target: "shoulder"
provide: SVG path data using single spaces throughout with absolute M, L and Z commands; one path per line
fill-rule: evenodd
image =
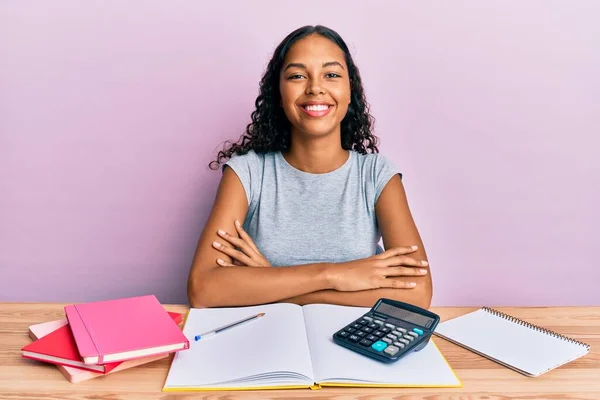
M 378 163 L 385 162 L 389 159 L 380 153 L 373 153 L 361 154 L 357 152 L 356 152 L 358 159 L 366 165 L 373 165 Z
M 266 154 L 262 153 L 258 153 L 254 150 L 250 150 L 244 154 L 233 154 L 222 166 L 222 171 L 226 165 L 233 167 L 237 166 L 242 167 L 248 167 L 252 168 L 264 164 Z
M 396 172 L 400 173 L 397 169 L 396 163 L 386 156 L 380 153 L 372 153 L 364 154 L 356 153 L 357 162 L 360 169 L 365 173 L 367 173 L 376 180 L 381 174 L 387 174 Z
M 402 174 L 397 167 L 395 162 L 388 157 L 380 153 L 375 153 L 363 154 L 357 153 L 357 163 L 361 172 L 361 176 L 365 179 L 365 184 L 368 185 L 373 192 L 375 204 L 387 184 L 397 173 L 402 179 Z
M 258 199 L 261 189 L 264 167 L 266 158 L 271 157 L 270 153 L 260 153 L 250 149 L 246 154 L 233 154 L 222 166 L 222 171 L 224 174 L 226 166 L 230 167 L 237 176 L 242 184 L 245 190 L 247 196 L 248 204 L 252 205 L 255 200 Z

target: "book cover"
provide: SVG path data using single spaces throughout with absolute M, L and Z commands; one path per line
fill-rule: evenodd
M 91 370 L 78 368 L 60 364 L 55 365 L 63 375 L 72 383 L 77 383 L 127 369 L 162 359 L 167 357 L 169 354 L 161 354 L 161 355 L 146 357 L 127 361 L 112 363 L 117 365 L 104 373 Z M 33 341 L 43 338 L 60 328 L 66 326 L 69 322 L 65 319 L 61 319 L 33 325 L 29 327 L 29 335 Z M 173 312 L 168 313 L 176 324 L 182 323 L 182 314 Z M 74 350 L 76 351 L 76 345 L 71 337 L 71 342 Z M 77 352 L 77 360 L 81 362 L 81 358 Z
M 589 345 L 558 333 L 485 306 L 474 311 L 443 322 L 439 324 L 434 334 L 524 375 L 530 377 L 537 377 L 553 369 L 575 360 L 588 354 L 590 347 Z M 510 341 L 502 340 L 511 337 Z
M 113 369 L 121 363 L 116 362 L 99 365 L 84 364 L 78 352 L 68 324 L 55 330 L 44 337 L 27 345 L 21 349 L 23 353 L 23 357 L 40 361 L 78 368 L 105 374 Z
M 189 342 L 180 329 L 172 320 L 154 295 L 134 297 L 70 305 L 65 307 L 66 315 L 79 353 L 85 364 L 102 364 L 179 351 L 189 348 Z

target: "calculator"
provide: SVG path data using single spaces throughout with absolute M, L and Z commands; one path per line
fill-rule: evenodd
M 367 313 L 336 332 L 332 335 L 334 342 L 353 351 L 385 363 L 391 363 L 414 351 L 418 351 L 426 346 L 440 319 L 437 314 L 411 304 L 385 298 L 381 298 L 376 303 Z

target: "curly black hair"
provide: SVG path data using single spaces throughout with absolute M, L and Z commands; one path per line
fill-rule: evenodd
M 336 31 L 320 25 L 313 26 L 307 25 L 292 32 L 277 46 L 272 57 L 260 82 L 260 91 L 255 103 L 256 108 L 251 115 L 252 122 L 247 125 L 245 134 L 241 136 L 237 143 L 226 141 L 216 160 L 209 162 L 209 169 L 217 170 L 222 160 L 226 160 L 235 154 L 242 155 L 253 149 L 256 153 L 264 153 L 274 151 L 284 151 L 289 150 L 291 125 L 280 106 L 281 97 L 279 83 L 279 76 L 287 53 L 295 42 L 311 34 L 318 34 L 332 41 L 344 52 L 349 74 L 351 94 L 351 101 L 346 114 L 341 123 L 341 145 L 344 150 L 354 150 L 362 154 L 366 154 L 370 151 L 374 153 L 379 153 L 377 146 L 379 139 L 372 132 L 374 118 L 370 113 L 358 68 L 354 63 L 348 48 L 346 44 Z

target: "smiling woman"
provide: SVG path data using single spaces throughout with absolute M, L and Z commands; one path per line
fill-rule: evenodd
M 322 26 L 306 26 L 289 34 L 276 49 L 260 84 L 260 91 L 250 123 L 240 141 L 219 152 L 217 159 L 209 165 L 215 169 L 222 165 L 223 174 L 212 210 L 199 240 L 188 280 L 188 296 L 192 307 L 237 306 L 283 301 L 301 304 L 318 303 L 370 306 L 382 296 L 429 308 L 432 294 L 431 276 L 422 242 L 410 212 L 399 172 L 390 160 L 378 154 L 377 137 L 372 134 L 372 123 L 359 72 L 342 38 L 334 31 Z M 386 251 L 377 246 L 382 237 Z
M 344 52 L 332 41 L 316 34 L 308 40 L 299 41 L 296 45 L 291 48 L 286 57 L 286 63 L 280 81 L 280 90 L 284 112 L 293 129 L 300 133 L 315 135 L 326 135 L 341 127 L 341 123 L 348 111 L 348 107 L 351 102 L 350 93 L 351 93 L 349 76 L 346 72 Z M 306 58 L 306 54 L 312 54 L 309 65 L 301 59 Z M 327 60 L 328 56 L 334 60 L 321 62 L 319 60 Z

